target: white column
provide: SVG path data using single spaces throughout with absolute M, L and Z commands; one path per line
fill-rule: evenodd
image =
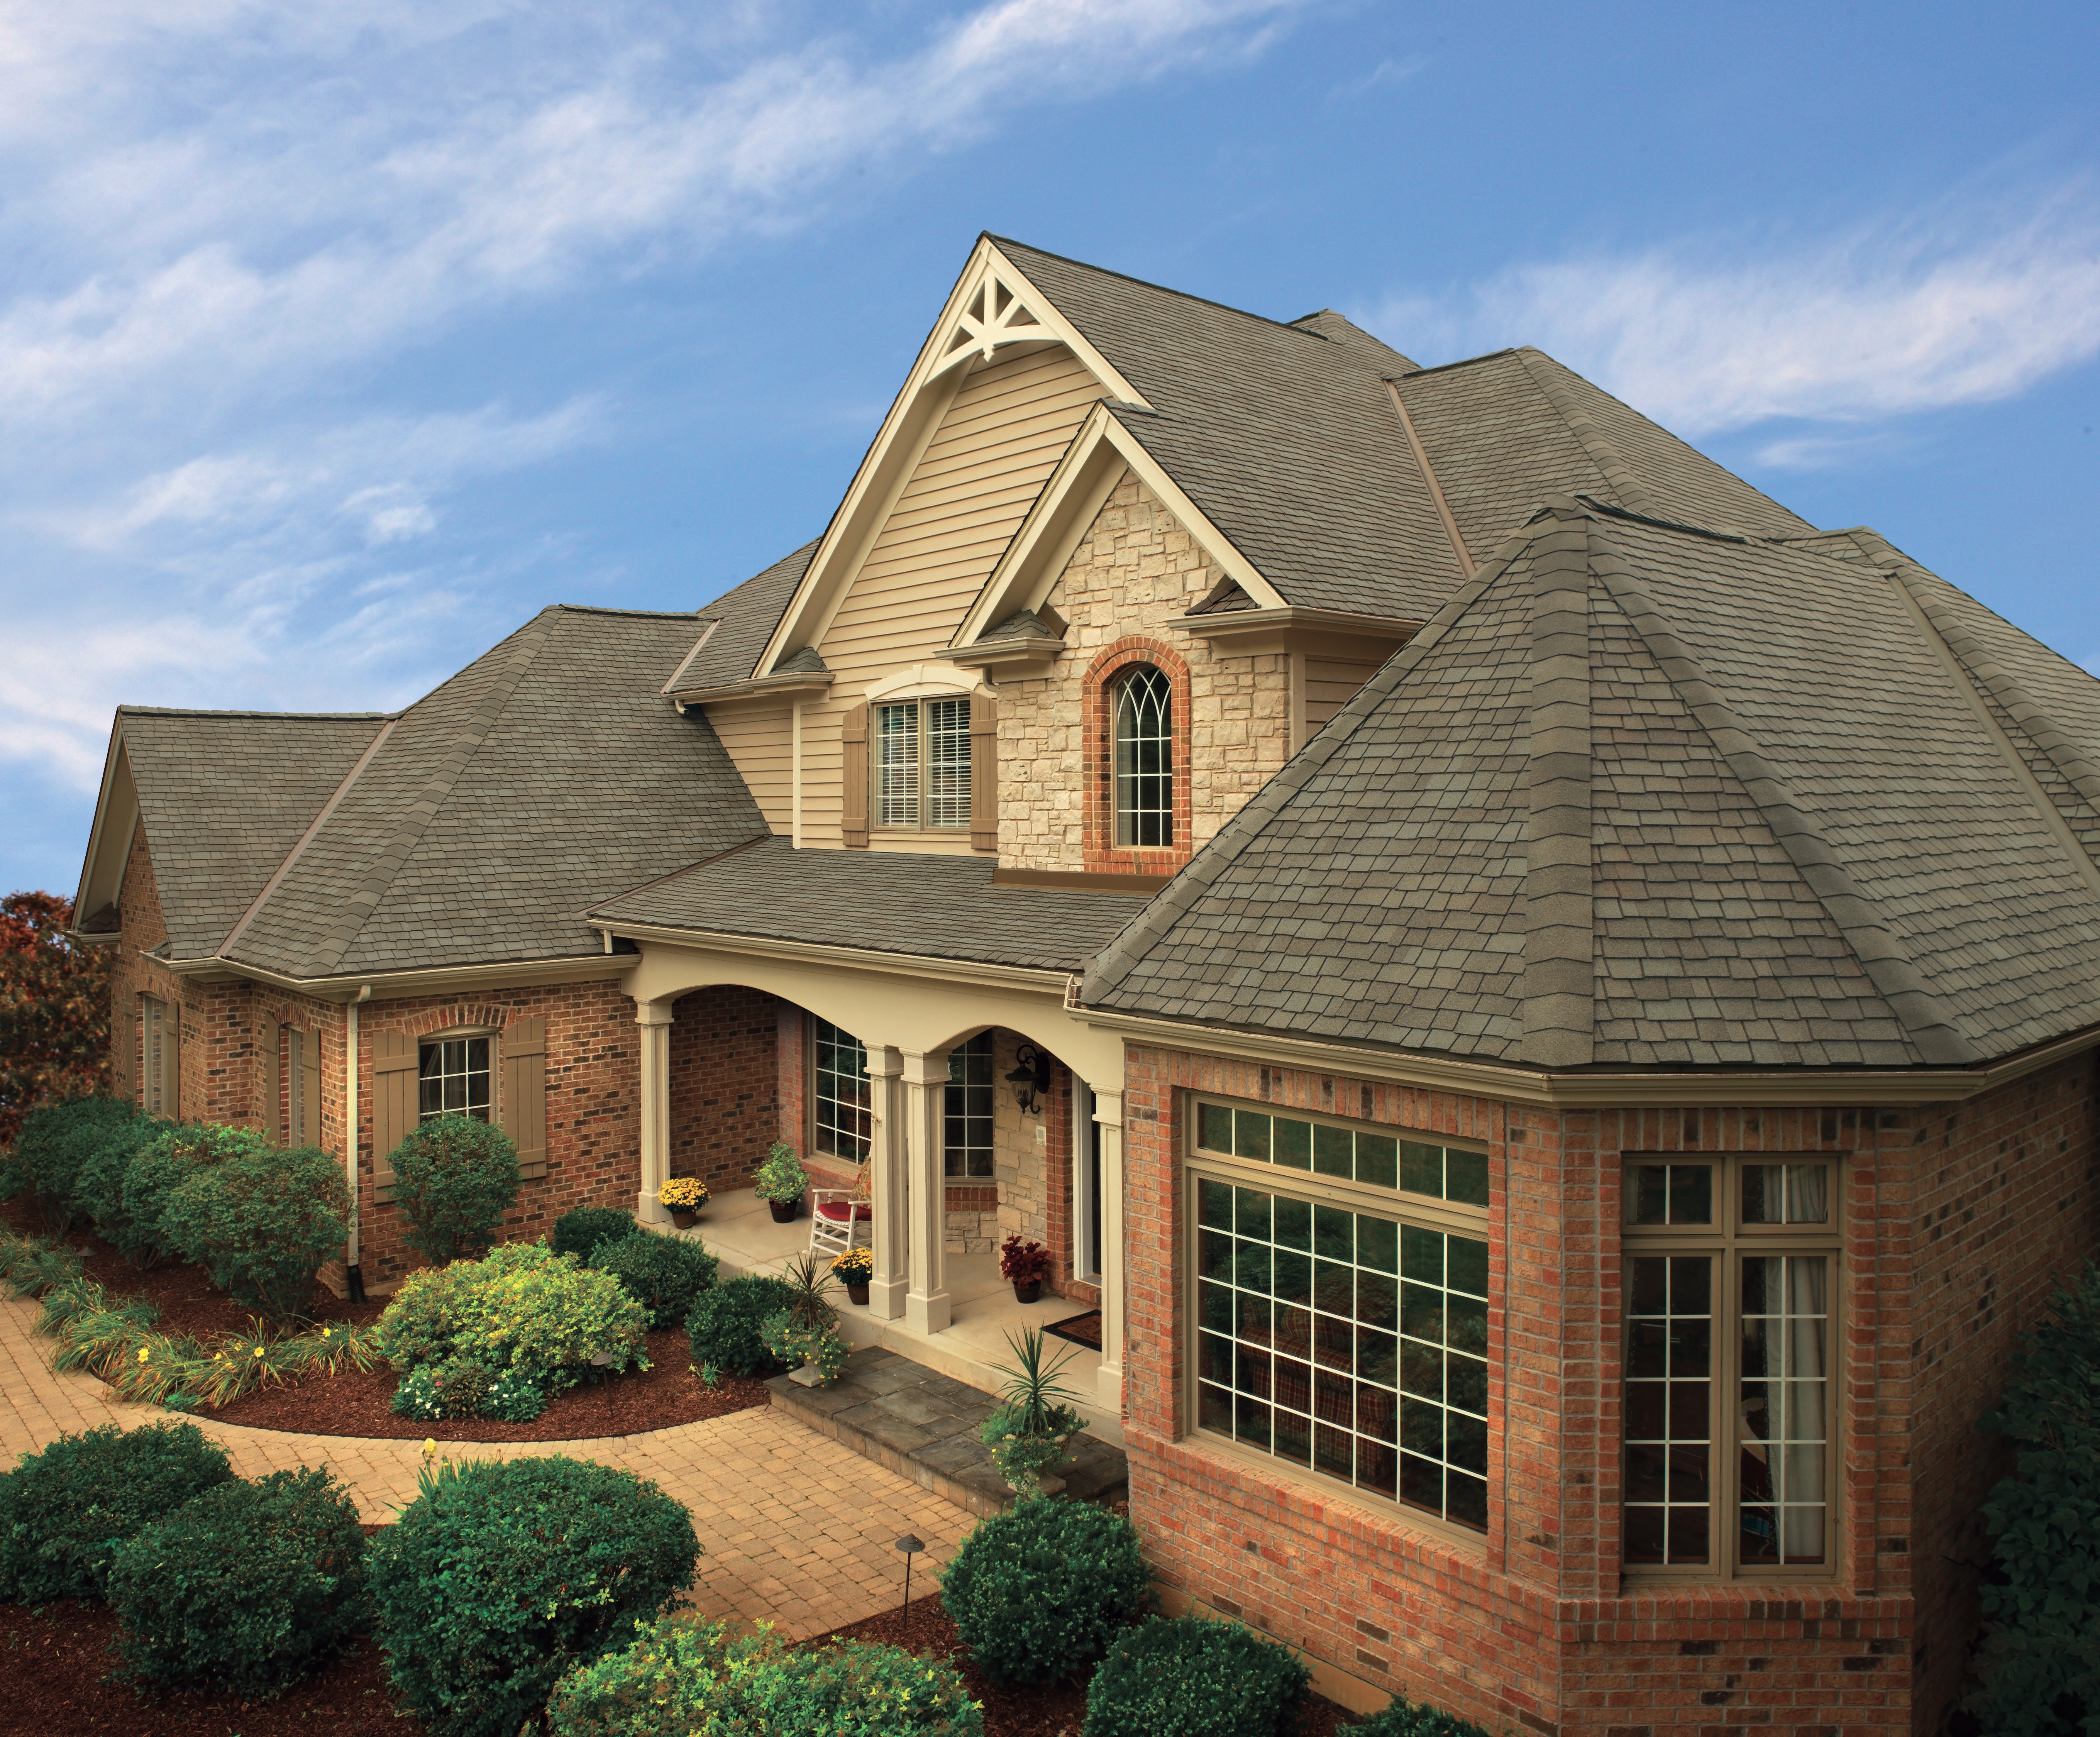
M 907 1270 L 908 1148 L 902 1057 L 895 1048 L 876 1047 L 867 1050 L 867 1064 L 871 1083 L 871 1134 L 870 1165 L 873 1267 L 870 1290 L 870 1311 L 877 1319 L 896 1320 L 905 1316 L 909 1278 Z
M 638 1002 L 636 1019 L 640 1029 L 640 1182 L 635 1218 L 638 1224 L 668 1224 L 669 1215 L 657 1201 L 657 1193 L 668 1176 L 670 1126 L 668 1037 L 674 1015 L 672 1000 Z
M 908 1284 L 904 1317 L 909 1329 L 927 1334 L 944 1331 L 951 1322 L 951 1302 L 945 1285 L 945 1176 L 944 1173 L 945 1090 L 950 1075 L 946 1054 L 902 1051 L 902 1069 L 908 1155 Z
M 1101 1358 L 1097 1373 L 1096 1404 L 1103 1409 L 1120 1416 L 1123 1397 L 1124 1292 L 1126 1267 L 1123 1216 L 1123 1093 L 1120 1089 L 1094 1093 L 1094 1116 L 1101 1130 Z

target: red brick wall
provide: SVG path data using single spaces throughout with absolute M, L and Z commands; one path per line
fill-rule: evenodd
M 723 985 L 695 992 L 677 1000 L 669 1037 L 671 1175 L 699 1176 L 713 1193 L 749 1186 L 769 1145 L 780 1135 L 779 1003 L 770 994 L 737 985 Z
M 1133 1514 L 1170 1587 L 1277 1633 L 1379 1690 L 1405 1691 L 1500 1728 L 1666 1737 L 1742 1723 L 1800 1733 L 1936 1730 L 1955 1687 L 1972 1620 L 1973 1574 L 1943 1559 L 1984 1554 L 1970 1514 L 2004 1462 L 1974 1422 L 1995 1400 L 2014 1333 L 2040 1313 L 2050 1282 L 2096 1245 L 2094 1068 L 2089 1056 L 1961 1106 L 1914 1110 L 1546 1111 L 1132 1046 L 1124 1097 L 1130 1336 L 1127 1360 Z M 1183 1432 L 1184 1255 L 1179 1095 L 1191 1088 L 1484 1140 L 1490 1158 L 1490 1501 L 1487 1536 L 1462 1542 L 1311 1478 L 1287 1479 Z M 1842 1153 L 1846 1188 L 1840 1560 L 1834 1576 L 1787 1585 L 1626 1583 L 1619 1566 L 1620 1174 L 1627 1154 L 1678 1151 Z
M 809 1024 L 806 1012 L 796 1003 L 779 999 L 775 1003 L 777 1061 L 777 1131 L 772 1138 L 789 1144 L 799 1153 L 805 1153 L 809 1135 Z

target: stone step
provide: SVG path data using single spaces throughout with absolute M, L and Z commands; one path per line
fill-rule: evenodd
M 828 1387 L 805 1387 L 783 1374 L 768 1382 L 773 1407 L 969 1511 L 984 1517 L 1009 1510 L 1015 1500 L 977 1432 L 998 1403 L 992 1396 L 890 1350 L 876 1347 L 853 1352 L 838 1382 Z M 1127 1491 L 1127 1462 L 1121 1449 L 1083 1432 L 1072 1439 L 1066 1462 L 1043 1479 L 1047 1493 L 1105 1504 L 1124 1498 Z

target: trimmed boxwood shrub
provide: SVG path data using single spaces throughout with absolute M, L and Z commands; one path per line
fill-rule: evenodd
M 183 1259 L 209 1267 L 212 1281 L 276 1324 L 307 1313 L 320 1267 L 344 1247 L 351 1203 L 341 1162 L 315 1147 L 275 1151 L 266 1148 L 236 1151 L 218 1163 L 198 1167 L 165 1197 L 160 1210 L 161 1237 Z
M 299 1470 L 217 1485 L 117 1547 L 109 1576 L 108 1597 L 121 1625 L 116 1647 L 133 1679 L 160 1686 L 218 1687 L 251 1700 L 274 1695 L 325 1663 L 369 1617 L 364 1586 L 365 1541 L 351 1494 L 325 1470 Z
M 389 1157 L 395 1179 L 395 1200 L 404 1223 L 403 1241 L 435 1263 L 444 1263 L 461 1256 L 478 1257 L 488 1249 L 517 1195 L 520 1181 L 514 1143 L 496 1126 L 471 1117 L 448 1113 L 417 1124 Z
M 783 1279 L 751 1274 L 704 1292 L 686 1320 L 694 1364 L 742 1375 L 765 1375 L 778 1373 L 785 1367 L 765 1345 L 761 1331 L 765 1317 L 792 1307 L 800 1292 Z
M 608 1372 L 619 1373 L 642 1360 L 647 1324 L 645 1311 L 612 1275 L 580 1267 L 573 1257 L 557 1254 L 543 1242 L 500 1245 L 482 1260 L 417 1271 L 404 1280 L 379 1324 L 383 1352 L 402 1373 L 428 1365 L 448 1369 L 470 1363 L 495 1373 L 508 1369 L 523 1376 L 549 1395 L 575 1382 L 577 1369 L 601 1349 L 611 1356 Z
M 657 1617 L 692 1580 L 700 1546 L 685 1507 L 633 1473 L 563 1457 L 468 1464 L 426 1479 L 423 1492 L 371 1545 L 369 1573 L 380 1638 L 390 1655 L 393 1681 L 437 1737 L 514 1737 L 525 1721 L 539 1717 L 556 1682 L 570 1666 L 593 1660 L 633 1637 L 636 1621 Z
M 718 1625 L 671 1616 L 644 1629 L 630 1646 L 571 1671 L 558 1685 L 549 1705 L 549 1737 L 684 1737 L 690 1732 L 792 1733 L 796 1737 L 979 1737 L 982 1717 L 953 1665 L 890 1647 L 848 1642 L 815 1647 L 793 1647 L 768 1629 L 732 1640 Z
M 620 1238 L 600 1242 L 587 1259 L 588 1266 L 613 1274 L 647 1312 L 651 1330 L 684 1321 L 701 1294 L 714 1285 L 720 1262 L 698 1239 L 686 1240 L 635 1228 Z
M 268 1156 L 275 1151 L 260 1135 L 249 1130 L 206 1123 L 161 1124 L 161 1131 L 133 1157 L 126 1169 L 122 1187 L 122 1219 L 116 1241 L 126 1259 L 145 1266 L 178 1252 L 164 1223 L 165 1210 L 175 1191 L 199 1171 L 239 1156 Z
M 1086 1737 L 1276 1737 L 1295 1728 L 1298 1708 L 1310 1683 L 1310 1671 L 1288 1647 L 1229 1624 L 1186 1617 L 1153 1620 L 1118 1634 L 1088 1687 Z
M 78 1435 L 63 1435 L 39 1453 L 23 1456 L 15 1470 L 0 1476 L 0 1596 L 38 1605 L 64 1598 L 102 1598 L 117 1547 L 202 1492 L 235 1478 L 224 1449 L 189 1422 L 152 1424 L 126 1433 L 112 1424 Z
M 1021 1502 L 1010 1512 L 979 1520 L 941 1576 L 942 1603 L 986 1676 L 996 1683 L 1048 1682 L 1076 1677 L 1105 1652 L 1111 1639 L 1149 1607 L 1153 1572 L 1142 1557 L 1136 1530 L 1128 1520 L 1091 1504 L 1038 1498 Z
M 1366 1721 L 1349 1728 L 1354 1737 L 1491 1737 L 1484 1726 L 1410 1700 L 1401 1695 L 1385 1708 Z
M 589 1206 L 575 1209 L 558 1217 L 554 1225 L 551 1242 L 555 1252 L 574 1254 L 586 1263 L 601 1242 L 631 1235 L 637 1228 L 632 1212 L 603 1206 Z
M 86 1144 L 74 1176 L 74 1200 L 80 1210 L 92 1220 L 100 1234 L 123 1251 L 133 1244 L 130 1219 L 124 1201 L 126 1181 L 132 1162 L 169 1126 L 165 1121 L 143 1114 L 129 1100 L 95 1099 L 84 1101 L 111 1107 L 97 1113 L 87 1133 Z

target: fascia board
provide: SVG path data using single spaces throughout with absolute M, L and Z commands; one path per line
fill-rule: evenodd
M 944 346 L 988 271 L 993 271 L 1026 302 L 1039 323 L 1070 349 L 1113 398 L 1141 405 L 1146 402 L 1138 391 L 988 237 L 980 237 L 847 492 L 779 623 L 753 668 L 761 673 L 797 643 L 820 644 L 864 558 L 969 368 L 946 355 Z M 908 440 L 907 463 L 894 463 L 897 446 Z
M 1748 1072 L 1560 1074 L 1385 1051 L 1073 1007 L 1074 1019 L 1150 1047 L 1344 1074 L 1351 1078 L 1549 1109 L 1565 1109 L 1659 1107 L 1907 1106 L 1962 1101 L 2099 1046 L 2100 1033 L 2088 1029 L 1987 1067 L 1903 1069 L 1776 1069 Z
M 1143 483 L 1167 505 L 1224 574 L 1237 580 L 1260 607 L 1267 608 L 1289 607 L 1288 601 L 1203 513 L 1132 431 L 1111 414 L 1107 437 Z
M 1070 974 L 1066 972 L 885 952 L 779 939 L 598 919 L 593 924 L 606 933 L 634 941 L 731 954 L 746 957 L 776 959 L 925 978 L 946 982 L 966 982 L 1035 992 L 1065 999 Z
M 619 977 L 632 961 L 621 956 L 596 953 L 562 958 L 336 975 L 316 978 L 301 978 L 216 956 L 177 961 L 155 961 L 178 977 L 203 981 L 246 981 L 320 1000 L 350 1001 L 368 985 L 373 999 L 387 999 L 511 985 L 527 986 L 607 979 Z
M 136 831 L 139 810 L 135 780 L 128 764 L 121 712 L 113 721 L 90 835 L 73 904 L 76 924 L 95 912 L 100 905 L 89 903 L 99 888 L 115 880 L 105 902 L 112 902 L 121 890 L 123 872 Z M 123 858 L 110 868 L 102 861 L 105 846 L 118 842 L 114 835 L 121 832 Z
M 768 701 L 779 703 L 823 697 L 836 679 L 832 672 L 798 672 L 709 689 L 695 689 L 670 693 L 668 697 L 679 706 L 698 705 L 705 708 L 739 701 Z

